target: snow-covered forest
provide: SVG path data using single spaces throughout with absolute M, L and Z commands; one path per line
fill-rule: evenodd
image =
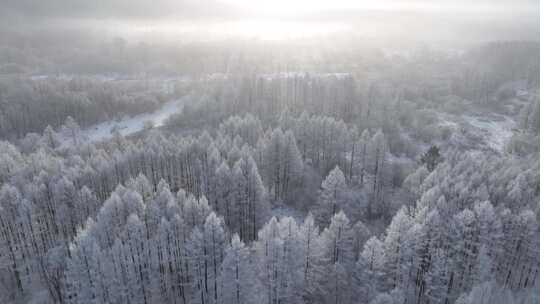
M 540 304 L 540 41 L 493 41 L 464 46 L 457 50 L 432 46 L 391 49 L 341 41 L 314 45 L 298 41 L 288 45 L 265 41 L 190 42 L 179 46 L 153 46 L 117 38 L 96 44 L 77 36 L 62 36 L 76 46 L 60 49 L 45 32 L 41 38 L 23 35 L 30 43 L 14 43 L 17 34 L 6 34 L 0 41 L 0 303 L 270 304 Z

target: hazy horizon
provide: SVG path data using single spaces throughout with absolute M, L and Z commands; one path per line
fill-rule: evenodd
M 540 304 L 540 0 L 4 0 L 0 0 L 0 304 L 517 304 Z
M 61 1 L 3 0 L 0 16 L 3 31 L 22 35 L 32 33 L 48 32 L 59 34 L 66 32 L 82 32 L 111 37 L 119 36 L 134 41 L 162 40 L 167 41 L 201 41 L 231 39 L 255 39 L 284 41 L 288 40 L 345 35 L 363 38 L 391 39 L 409 38 L 419 42 L 436 43 L 463 40 L 471 43 L 495 40 L 538 40 L 540 36 L 540 4 L 533 0 L 466 1 L 387 0 L 383 1 L 320 0 L 264 1 L 230 0 L 175 1 L 171 0 L 145 1 Z

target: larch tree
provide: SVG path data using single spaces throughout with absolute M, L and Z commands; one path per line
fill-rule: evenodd
M 318 222 L 325 226 L 329 224 L 332 217 L 341 210 L 343 209 L 345 201 L 344 193 L 347 188 L 345 177 L 339 167 L 335 167 L 328 175 L 322 183 L 316 211 Z
M 376 296 L 381 290 L 383 283 L 382 278 L 384 267 L 384 244 L 376 237 L 371 237 L 366 243 L 358 261 L 356 262 L 354 276 L 354 281 L 359 288 L 355 292 L 358 297 L 363 299 L 368 302 Z
M 66 119 L 64 124 L 61 129 L 62 133 L 64 133 L 66 137 L 70 138 L 72 142 L 73 145 L 78 145 L 81 139 L 81 131 L 80 127 L 76 121 L 70 116 L 69 115 Z
M 327 302 L 336 304 L 349 303 L 351 296 L 352 270 L 354 266 L 353 241 L 353 232 L 348 217 L 341 211 L 332 217 L 329 227 L 324 230 L 321 235 L 323 250 L 323 257 L 326 263 L 326 268 L 327 276 L 325 279 L 325 290 Z
M 234 193 L 233 182 L 232 177 L 232 173 L 230 169 L 225 160 L 224 160 L 219 167 L 215 170 L 216 188 L 216 202 L 214 207 L 214 211 L 223 216 L 227 227 L 232 228 L 233 214 L 234 202 L 232 201 Z
M 392 288 L 404 288 L 407 279 L 407 265 L 411 251 L 408 247 L 411 243 L 407 236 L 409 230 L 413 224 L 412 220 L 407 211 L 406 207 L 402 207 L 393 218 L 386 231 L 386 235 L 384 240 L 385 260 L 385 264 L 386 272 L 389 276 L 389 283 Z
M 361 134 L 359 141 L 359 154 L 358 160 L 360 185 L 363 187 L 366 173 L 367 172 L 368 156 L 368 149 L 370 142 L 370 137 L 371 139 L 370 133 L 368 129 L 365 129 Z
M 221 266 L 225 255 L 226 237 L 226 233 L 223 224 L 223 219 L 216 216 L 217 215 L 213 212 L 207 216 L 204 226 L 204 237 L 206 241 L 206 260 L 205 264 L 207 268 L 205 276 L 205 287 L 208 292 L 210 303 L 220 303 L 219 294 L 219 275 L 221 272 Z
M 371 198 L 369 201 L 367 214 L 370 218 L 374 215 L 380 215 L 384 210 L 384 188 L 386 175 L 385 174 L 386 158 L 387 148 L 388 150 L 386 139 L 382 131 L 378 130 L 372 138 L 370 147 L 372 180 Z
M 280 129 L 276 129 L 267 135 L 267 139 L 263 141 L 263 146 L 258 148 L 262 150 L 263 157 L 261 166 L 264 178 L 268 184 L 268 188 L 273 200 L 278 201 L 288 200 L 294 185 L 301 185 L 302 167 L 303 166 L 300 152 L 296 144 L 296 140 L 291 130 L 284 132 Z
M 256 268 L 250 261 L 250 257 L 249 248 L 242 242 L 237 234 L 233 234 L 230 246 L 226 249 L 224 259 L 222 265 L 222 271 L 220 277 L 220 297 L 223 304 L 250 304 L 267 303 L 264 294 L 260 292 L 262 286 L 260 284 L 256 274 Z
M 236 216 L 236 220 L 239 226 L 237 231 L 243 240 L 254 240 L 257 234 L 257 230 L 263 225 L 269 214 L 269 206 L 267 200 L 267 192 L 262 181 L 255 163 L 249 152 L 244 149 L 242 153 L 242 158 L 237 161 L 233 169 L 233 178 L 235 185 L 235 190 L 234 197 L 236 204 L 235 208 Z
M 322 292 L 322 288 L 321 279 L 324 275 L 322 249 L 322 245 L 320 237 L 319 228 L 315 223 L 316 222 L 310 212 L 304 221 L 300 228 L 301 255 L 302 269 L 302 280 L 303 290 L 299 291 L 304 299 L 313 299 L 314 296 Z

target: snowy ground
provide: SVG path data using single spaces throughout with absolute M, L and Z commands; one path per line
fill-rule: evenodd
M 183 99 L 170 101 L 163 104 L 161 108 L 154 112 L 141 114 L 133 117 L 126 117 L 120 120 L 106 121 L 89 127 L 83 130 L 83 137 L 93 142 L 96 142 L 111 138 L 116 129 L 121 135 L 125 136 L 142 131 L 147 123 L 154 127 L 158 127 L 162 126 L 166 119 L 181 110 L 184 103 L 185 96 Z M 188 82 L 192 80 L 188 77 L 174 77 L 172 78 L 160 78 L 151 80 L 161 83 L 163 92 L 171 92 L 174 83 L 179 81 Z M 94 78 L 104 81 L 109 81 L 124 80 L 127 78 L 120 75 L 99 75 Z M 200 78 L 204 80 L 214 80 L 225 79 L 231 75 L 224 73 L 213 73 Z M 304 76 L 308 73 L 275 73 L 273 74 L 265 74 L 264 77 L 274 78 L 279 77 Z M 49 77 L 53 77 L 66 79 L 70 79 L 74 76 L 68 75 L 58 75 L 54 76 L 48 75 L 35 75 L 31 77 L 36 80 Z M 318 77 L 344 77 L 350 74 L 342 73 L 330 73 L 326 74 L 312 74 Z
M 487 118 L 483 118 L 478 116 L 462 116 L 463 119 L 469 124 L 481 132 L 485 143 L 488 147 L 500 153 L 504 153 L 504 147 L 511 137 L 513 133 L 513 128 L 515 128 L 515 121 L 508 116 L 498 115 Z
M 146 122 L 150 123 L 155 127 L 161 127 L 167 118 L 181 110 L 185 100 L 185 97 L 181 99 L 170 101 L 163 104 L 161 108 L 154 112 L 141 114 L 133 117 L 126 117 L 117 121 L 109 121 L 97 124 L 83 130 L 83 136 L 94 142 L 101 141 L 112 137 L 114 131 L 116 130 L 124 136 L 138 132 L 144 129 Z
M 516 126 L 515 120 L 508 116 L 492 113 L 486 114 L 454 115 L 440 112 L 438 126 L 452 129 L 453 134 L 451 140 L 446 144 L 453 145 L 460 145 L 468 150 L 474 150 L 478 151 L 485 150 L 490 150 L 503 155 L 505 147 L 513 134 L 513 130 Z

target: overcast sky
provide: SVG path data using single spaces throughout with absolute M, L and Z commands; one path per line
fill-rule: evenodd
M 488 23 L 497 25 L 492 29 L 504 32 L 521 28 L 525 37 L 533 37 L 539 30 L 540 0 L 376 0 L 195 0 L 0 0 L 0 25 L 5 29 L 15 29 L 21 31 L 35 29 L 75 28 L 89 26 L 111 27 L 111 24 L 127 24 L 129 29 L 136 29 L 142 26 L 151 27 L 156 24 L 180 24 L 184 27 L 194 23 L 203 28 L 208 24 L 219 22 L 233 22 L 271 20 L 275 22 L 320 22 L 342 24 L 354 29 L 366 26 L 362 22 L 376 14 L 379 22 L 392 24 L 396 27 L 408 26 L 408 22 L 416 22 L 419 28 L 421 22 L 441 22 L 436 26 L 461 27 L 465 26 L 486 27 Z
M 99 19 L 104 18 L 135 18 L 139 19 L 172 18 L 200 19 L 209 18 L 235 18 L 244 17 L 248 14 L 272 11 L 276 2 L 282 6 L 286 5 L 293 9 L 303 6 L 308 11 L 315 11 L 320 8 L 322 10 L 337 10 L 344 9 L 360 11 L 365 8 L 374 7 L 403 8 L 424 6 L 429 9 L 453 9 L 460 8 L 464 10 L 479 12 L 483 10 L 503 10 L 507 13 L 529 11 L 540 6 L 540 1 L 534 0 L 380 0 L 289 0 L 285 1 L 277 0 L 90 0 L 0 0 L 2 17 L 20 17 L 46 19 L 81 18 Z M 282 11 L 288 9 L 283 6 Z

